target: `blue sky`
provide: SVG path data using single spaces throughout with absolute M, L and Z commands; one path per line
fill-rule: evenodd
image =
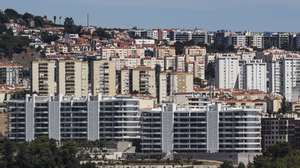
M 77 24 L 86 24 L 86 14 L 89 13 L 91 24 L 105 27 L 131 27 L 135 26 L 149 28 L 155 28 L 159 27 L 164 28 L 168 27 L 177 28 L 192 28 L 197 27 L 209 30 L 228 29 L 232 30 L 269 31 L 300 31 L 300 0 L 0 0 L 0 9 L 11 8 L 17 9 L 20 12 L 30 12 L 37 15 L 47 15 L 50 19 L 54 16 L 72 16 Z

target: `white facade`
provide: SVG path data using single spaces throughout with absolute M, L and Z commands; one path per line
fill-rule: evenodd
M 100 96 L 78 97 L 65 96 L 61 97 L 28 95 L 25 99 L 19 100 L 12 100 L 8 102 L 9 110 L 9 120 L 11 121 L 9 124 L 9 138 L 12 140 L 23 140 L 30 141 L 40 136 L 47 136 L 56 140 L 121 140 L 130 140 L 128 141 L 139 139 L 140 123 L 140 115 L 139 111 L 140 105 L 140 100 L 128 97 L 104 97 Z
M 239 83 L 239 87 L 240 89 L 251 90 L 258 90 L 262 91 L 267 92 L 267 68 L 266 63 L 262 62 L 262 60 L 252 60 L 254 61 L 250 61 L 241 63 L 240 68 Z
M 261 35 L 253 35 L 252 38 L 253 36 L 253 40 L 252 47 L 257 47 L 255 48 L 262 49 L 263 47 L 263 36 Z
M 146 153 L 150 152 L 169 153 L 173 152 L 180 153 L 215 153 L 219 152 L 254 153 L 262 151 L 260 143 L 261 139 L 261 123 L 260 110 L 240 107 L 229 107 L 218 104 L 212 104 L 204 106 L 199 106 L 192 108 L 188 108 L 188 106 L 180 106 L 173 104 L 165 104 L 160 107 L 150 110 L 142 111 L 141 150 Z
M 218 88 L 229 89 L 236 88 L 238 85 L 239 66 L 239 62 L 238 57 L 237 57 L 233 55 L 226 55 L 222 56 L 219 56 L 216 61 L 216 71 L 215 69 L 216 75 L 216 85 Z
M 284 58 L 282 64 L 282 83 L 283 81 L 282 88 L 282 93 L 285 97 L 287 101 L 297 101 L 292 99 L 294 98 L 292 97 L 296 97 L 296 99 L 299 99 L 300 92 L 299 94 L 300 83 L 300 58 Z M 298 94 L 294 96 L 294 92 L 297 92 Z

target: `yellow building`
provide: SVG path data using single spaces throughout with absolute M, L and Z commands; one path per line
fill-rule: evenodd
M 171 74 L 171 85 L 172 91 L 173 93 L 188 92 L 192 92 L 193 90 L 193 74 L 189 73 L 179 72 L 175 72 Z
M 178 72 L 164 71 L 166 72 L 161 72 L 159 76 L 158 99 L 159 102 L 161 103 L 165 101 L 170 101 L 170 96 L 172 96 L 176 93 L 189 92 L 193 92 L 193 74 L 191 73 L 182 72 Z
M 32 62 L 32 92 L 36 92 L 40 95 L 50 96 L 48 95 L 58 95 L 79 96 L 88 96 L 88 63 L 83 61 L 77 60 L 61 60 L 57 61 L 53 60 L 37 60 Z
M 150 95 L 154 97 L 156 97 L 156 93 L 155 76 L 155 70 L 149 67 L 141 66 L 132 70 L 132 90 L 133 92 L 136 91 L 140 94 L 145 95 Z
M 56 89 L 55 76 L 55 61 L 53 60 L 39 60 L 37 61 L 33 61 L 32 64 L 32 92 L 35 92 L 39 94 L 40 95 L 55 95 L 57 91 Z
M 88 94 L 88 62 L 84 61 L 76 60 L 60 60 L 58 63 L 58 93 L 62 95 L 73 96 L 79 97 L 82 96 L 87 96 Z
M 138 67 L 133 69 L 123 68 L 120 72 L 120 80 L 119 78 L 120 86 L 120 93 L 124 95 L 132 94 L 136 94 L 145 95 L 156 97 L 156 85 L 155 74 L 155 70 L 149 67 L 144 66 L 140 66 Z
M 100 60 L 102 61 L 93 61 L 92 66 L 92 91 L 93 95 L 103 94 L 104 95 L 112 96 L 116 95 L 116 71 L 115 66 L 112 62 L 104 60 Z
M 0 110 L 0 138 L 3 137 L 7 137 L 8 129 L 8 114 L 2 107 Z

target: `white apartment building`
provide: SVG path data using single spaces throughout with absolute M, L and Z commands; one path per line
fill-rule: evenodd
M 257 153 L 261 152 L 261 123 L 260 110 L 251 108 L 231 107 L 223 106 L 219 104 L 213 104 L 191 108 L 187 106 L 180 106 L 173 104 L 163 104 L 161 107 L 149 110 L 142 110 L 141 139 L 141 151 L 147 153 L 151 152 L 168 153 L 174 152 L 179 153 L 215 153 L 219 152 L 236 153 Z
M 186 70 L 185 65 L 186 61 L 185 60 L 185 56 L 183 55 L 178 55 L 175 57 L 176 71 L 179 72 L 185 72 L 185 68 Z
M 232 44 L 237 47 L 246 47 L 247 45 L 246 36 L 244 35 L 234 35 L 232 38 Z
M 155 40 L 151 39 L 135 39 L 135 44 L 138 45 L 155 45 Z
M 283 59 L 282 64 L 282 70 L 281 68 L 282 74 L 282 93 L 285 97 L 287 101 L 295 101 L 299 100 L 300 96 L 299 90 L 300 88 L 300 57 L 287 57 Z
M 274 58 L 270 57 L 266 59 L 267 67 L 267 72 L 268 88 L 268 92 L 272 93 L 271 92 L 280 94 L 282 89 L 281 86 L 281 60 L 276 58 Z
M 117 57 L 123 59 L 129 57 L 138 57 L 142 58 L 146 55 L 145 54 L 144 48 L 102 48 L 102 59 L 109 59 L 113 57 Z
M 254 60 L 250 61 L 246 61 L 248 62 L 242 61 L 241 61 L 239 77 L 239 87 L 240 89 L 251 90 L 258 90 L 262 91 L 267 92 L 267 65 L 261 60 Z
M 215 72 L 216 80 L 216 86 L 219 88 L 228 89 L 237 88 L 238 84 L 239 66 L 239 58 L 233 54 L 225 54 L 221 55 L 218 55 L 216 62 L 216 68 Z
M 263 47 L 263 36 L 261 35 L 253 35 L 252 38 L 253 38 L 252 47 L 257 47 L 255 48 L 262 49 Z
M 11 100 L 8 102 L 9 110 L 9 139 L 21 141 L 31 141 L 40 136 L 47 136 L 56 140 L 114 140 L 121 141 L 125 140 L 132 141 L 139 139 L 140 125 L 140 114 L 139 110 L 140 106 L 140 100 L 128 97 L 114 97 L 92 96 L 84 97 L 62 96 L 57 97 L 51 96 L 31 96 L 27 95 L 25 99 L 15 100 Z

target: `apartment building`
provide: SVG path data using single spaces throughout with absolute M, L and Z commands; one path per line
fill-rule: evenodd
M 112 62 L 104 60 L 99 60 L 101 61 L 93 61 L 92 64 L 92 91 L 93 95 L 97 95 L 100 94 L 112 96 L 116 95 L 116 88 L 117 90 L 116 81 L 116 71 L 115 66 Z
M 175 58 L 175 66 L 176 64 L 175 68 L 177 69 L 174 69 L 178 72 L 185 72 L 186 70 L 186 57 L 183 55 L 177 55 Z M 168 66 L 170 66 L 169 64 Z
M 257 153 L 261 152 L 261 147 L 260 143 L 261 139 L 261 119 L 259 113 L 260 110 L 250 108 L 230 107 L 212 104 L 204 106 L 200 106 L 193 108 L 186 106 L 181 107 L 174 104 L 165 104 L 161 107 L 142 111 L 141 146 L 142 152 L 147 153 L 151 152 L 168 153 L 174 152 L 179 153 L 216 153 L 220 152 L 233 153 Z
M 270 146 L 280 143 L 287 143 L 292 144 L 295 148 L 299 149 L 300 147 L 300 121 L 298 117 L 294 115 L 290 114 L 282 115 L 279 114 L 277 115 L 264 116 L 262 119 L 262 146 L 263 150 L 267 150 Z
M 215 76 L 216 78 L 216 87 L 219 88 L 228 89 L 237 88 L 238 84 L 239 68 L 239 58 L 233 54 L 222 54 L 217 57 L 216 64 Z
M 265 56 L 265 60 L 267 64 L 267 72 L 268 88 L 268 92 L 272 92 L 275 93 L 280 94 L 282 89 L 281 88 L 281 60 L 275 57 L 271 56 L 267 56 L 266 58 Z
M 252 108 L 245 108 L 246 106 L 242 108 L 238 107 L 225 107 L 220 109 L 219 116 L 219 152 L 235 152 L 237 153 L 250 152 L 256 153 L 261 151 L 261 118 L 260 113 L 261 115 L 261 110 Z
M 119 89 L 120 93 L 124 95 L 133 94 L 137 94 L 146 95 L 154 97 L 156 97 L 157 93 L 156 88 L 156 75 L 155 70 L 150 67 L 143 66 L 139 66 L 139 67 L 131 69 L 127 68 L 123 68 L 119 73 L 119 77 L 118 81 L 120 85 L 119 84 Z
M 159 75 L 158 94 L 158 99 L 160 103 L 165 101 L 169 101 L 169 96 L 171 96 L 176 93 L 187 92 L 192 92 L 193 90 L 193 75 L 192 73 L 178 72 L 164 71 L 166 72 L 161 72 Z
M 132 70 L 132 90 L 133 92 L 137 91 L 139 94 L 146 95 L 150 95 L 154 97 L 156 97 L 156 81 L 155 70 L 151 68 L 142 66 Z
M 158 58 L 163 58 L 167 56 L 174 56 L 176 55 L 175 48 L 173 47 L 169 47 L 166 46 L 162 47 L 158 47 L 154 49 L 154 55 Z
M 57 84 L 58 89 L 58 93 L 62 95 L 73 96 L 79 97 L 83 96 L 87 96 L 89 91 L 88 88 L 88 62 L 84 61 L 76 60 L 61 60 L 57 63 L 58 65 L 58 86 Z
M 21 66 L 14 64 L 9 63 L 5 64 L 6 63 L 1 63 L 0 66 L 0 84 L 9 85 L 18 85 L 22 84 L 22 66 Z
M 171 84 L 170 79 L 170 73 L 168 72 L 161 72 L 159 75 L 158 93 L 158 102 L 160 103 L 166 101 L 168 101 L 168 97 L 169 97 L 171 93 L 170 82 Z
M 199 29 L 198 30 L 194 30 L 192 34 L 191 41 L 192 39 L 195 43 L 200 44 L 208 44 L 208 36 L 207 31 Z
M 142 58 L 145 57 L 145 53 L 144 48 L 102 48 L 102 59 L 109 59 L 113 57 L 116 57 L 122 59 L 129 57 L 138 57 Z
M 192 40 L 192 31 L 180 30 L 176 30 L 174 35 L 175 41 L 182 42 L 184 42 Z
M 164 59 L 164 64 L 165 70 L 174 70 L 175 72 L 176 68 L 176 57 L 174 56 L 165 56 Z
M 135 68 L 141 65 L 141 59 L 137 57 L 129 57 L 122 59 L 115 57 L 116 58 L 112 58 L 111 57 L 110 62 L 114 64 L 116 70 L 121 70 L 123 68 Z
M 160 58 L 151 57 L 149 58 L 145 58 L 141 60 L 142 64 L 141 62 L 142 66 L 150 67 L 154 69 L 156 66 L 160 66 L 160 68 L 164 70 L 165 69 L 164 64 L 164 59 Z
M 99 106 L 100 110 L 99 115 L 99 138 L 105 140 L 129 141 L 137 141 L 140 137 L 140 103 L 139 99 L 137 99 L 126 97 L 118 97 L 114 98 L 105 99 L 101 100 Z
M 123 140 L 133 141 L 139 139 L 140 123 L 140 102 L 138 99 L 127 97 L 112 97 L 92 96 L 84 97 L 62 96 L 47 96 L 27 95 L 25 99 L 10 100 L 8 103 L 9 119 L 9 139 L 20 141 L 31 141 L 40 136 L 46 136 L 58 140 Z
M 188 46 L 190 47 L 185 47 L 184 50 L 184 55 L 195 56 L 205 56 L 206 54 L 206 48 L 201 47 L 197 46 Z
M 118 89 L 120 94 L 124 95 L 128 95 L 132 93 L 132 69 L 124 68 L 119 71 L 119 77 L 118 81 L 119 85 L 119 89 Z
M 89 92 L 88 79 L 88 62 L 84 61 L 76 60 L 61 60 L 57 61 L 53 60 L 38 60 L 32 62 L 32 75 L 31 73 L 32 91 L 33 93 L 37 93 L 42 96 L 57 95 L 82 96 L 87 96 Z
M 193 74 L 189 73 L 175 72 L 170 74 L 170 85 L 171 93 L 189 92 L 192 92 L 193 90 Z
M 258 34 L 252 36 L 253 38 L 252 47 L 257 47 L 255 48 L 262 49 L 263 47 L 263 36 Z
M 246 37 L 245 35 L 241 34 L 236 34 L 231 37 L 232 39 L 231 38 L 232 42 L 232 46 L 233 45 L 237 47 L 245 47 L 247 46 Z
M 205 61 L 203 59 L 197 60 L 197 57 L 195 61 L 193 61 L 193 71 L 192 71 L 194 78 L 199 78 L 204 80 L 205 78 Z M 186 71 L 189 72 L 191 71 Z
M 3 109 L 0 109 L 1 110 L 0 113 L 0 138 L 2 138 L 7 137 L 8 131 L 8 115 L 7 111 L 3 111 Z
M 34 61 L 32 62 L 31 77 L 31 83 L 32 81 L 31 89 L 33 93 L 37 93 L 40 95 L 54 95 L 57 93 L 57 89 L 55 80 L 55 76 L 56 62 L 53 60 L 37 60 L 39 61 Z
M 287 57 L 282 60 L 281 74 L 282 76 L 282 86 L 281 84 L 282 90 L 282 95 L 285 96 L 286 100 L 289 101 L 297 101 L 300 97 L 299 91 L 300 87 L 300 58 L 299 56 L 297 57 Z
M 253 60 L 251 61 L 242 61 L 240 62 L 239 79 L 239 87 L 240 89 L 251 90 L 257 90 L 267 92 L 267 65 L 261 60 Z

